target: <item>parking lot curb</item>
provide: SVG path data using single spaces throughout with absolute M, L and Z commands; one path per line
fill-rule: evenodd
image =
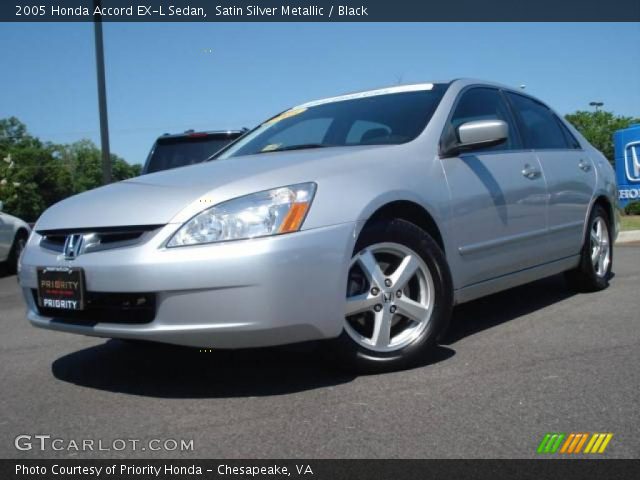
M 640 242 L 640 230 L 632 230 L 630 231 L 626 231 L 620 232 L 615 243 L 616 245 L 623 244 L 627 243 Z

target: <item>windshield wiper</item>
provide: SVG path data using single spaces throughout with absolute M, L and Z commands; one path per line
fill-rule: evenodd
M 319 148 L 325 148 L 333 145 L 322 144 L 316 143 L 309 143 L 307 144 L 301 144 L 286 146 L 270 150 L 265 150 L 257 153 L 266 153 L 286 151 L 295 150 L 299 150 Z

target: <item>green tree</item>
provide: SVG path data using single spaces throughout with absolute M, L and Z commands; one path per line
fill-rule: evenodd
M 55 145 L 48 143 L 43 143 L 38 139 L 28 134 L 26 126 L 14 117 L 0 120 L 0 185 L 0 197 L 6 205 L 6 210 L 29 221 L 33 220 L 50 204 L 72 193 L 69 187 L 69 177 L 59 168 L 54 154 L 56 149 Z
M 631 124 L 640 122 L 640 118 L 619 116 L 607 111 L 575 111 L 577 112 L 564 116 L 592 145 L 603 153 L 612 164 L 614 163 L 614 156 L 613 133 L 617 130 L 626 128 Z
M 71 195 L 100 186 L 102 182 L 100 150 L 90 140 L 83 140 L 67 145 L 59 145 L 42 142 L 28 133 L 26 126 L 15 117 L 0 120 L 0 198 L 5 204 L 6 211 L 28 221 L 34 221 L 49 206 Z M 141 165 L 131 165 L 116 155 L 111 155 L 114 182 L 140 175 Z
M 59 146 L 59 157 L 70 173 L 72 178 L 71 182 L 73 193 L 78 193 L 95 188 L 102 185 L 102 160 L 101 153 L 94 143 L 89 140 L 84 139 L 68 145 Z M 112 170 L 112 175 L 113 181 L 121 181 L 141 174 L 141 165 L 129 165 L 125 160 L 114 154 L 111 154 Z

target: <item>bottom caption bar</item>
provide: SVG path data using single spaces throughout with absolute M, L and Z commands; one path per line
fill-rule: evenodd
M 558 460 L 366 460 L 189 460 L 7 460 L 0 460 L 0 479 L 74 480 L 79 479 L 166 479 L 195 478 L 204 480 L 217 478 L 255 479 L 280 479 L 375 480 L 379 479 L 404 480 L 472 479 L 476 480 L 525 479 L 573 479 L 640 478 L 640 460 L 592 460 L 588 459 Z

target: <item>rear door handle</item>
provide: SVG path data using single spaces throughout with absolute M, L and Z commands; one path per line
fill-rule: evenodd
M 525 177 L 529 179 L 535 179 L 539 177 L 541 173 L 538 169 L 526 163 L 521 173 Z
M 589 162 L 588 162 L 583 159 L 581 159 L 578 164 L 578 167 L 584 171 L 587 172 L 591 170 L 591 166 Z

